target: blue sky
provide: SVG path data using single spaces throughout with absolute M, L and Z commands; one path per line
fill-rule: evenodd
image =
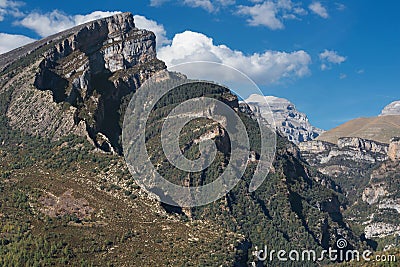
M 400 3 L 396 1 L 335 1 L 255 0 L 242 1 L 228 0 L 196 0 L 170 1 L 166 0 L 116 1 L 46 1 L 42 0 L 28 1 L 0 0 L 0 52 L 91 19 L 112 14 L 115 11 L 128 11 L 134 13 L 138 26 L 145 27 L 155 31 L 159 42 L 158 46 L 159 56 L 169 64 L 174 64 L 192 60 L 210 60 L 230 65 L 244 72 L 254 79 L 265 95 L 273 95 L 286 98 L 293 102 L 299 110 L 307 114 L 312 124 L 324 129 L 330 129 L 350 119 L 378 115 L 384 106 L 395 100 L 400 100 L 400 20 L 398 14 Z

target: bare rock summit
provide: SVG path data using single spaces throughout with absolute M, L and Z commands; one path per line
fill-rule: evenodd
M 271 125 L 275 125 L 276 129 L 278 130 L 292 142 L 296 144 L 313 140 L 325 131 L 311 125 L 306 114 L 298 111 L 293 103 L 286 99 L 273 96 L 263 96 L 254 94 L 247 98 L 244 102 L 251 106 L 254 113 L 256 113 L 268 121 Z

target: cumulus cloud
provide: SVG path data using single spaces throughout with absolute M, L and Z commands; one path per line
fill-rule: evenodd
M 325 19 L 329 17 L 329 15 L 327 9 L 319 2 L 314 2 L 309 5 L 309 9 L 314 13 Z
M 191 31 L 187 31 L 175 35 L 172 41 L 167 38 L 166 31 L 163 25 L 158 23 L 143 16 L 137 15 L 134 16 L 136 27 L 151 30 L 156 34 L 158 43 L 158 57 L 162 60 L 166 62 L 167 66 L 171 66 L 192 61 L 210 61 L 228 65 L 239 70 L 248 75 L 260 84 L 269 84 L 278 82 L 282 79 L 287 78 L 295 78 L 302 77 L 310 73 L 309 66 L 311 63 L 311 57 L 304 51 L 285 52 L 277 51 L 267 51 L 263 53 L 255 53 L 248 55 L 240 51 L 234 50 L 223 44 L 219 45 L 214 44 L 213 39 L 203 34 Z M 18 23 L 35 31 L 42 36 L 46 36 L 88 21 L 102 17 L 109 16 L 118 12 L 102 12 L 98 11 L 87 15 L 78 15 L 70 16 L 56 10 L 47 14 L 32 13 Z M 200 71 L 208 71 L 211 75 L 223 75 L 220 73 L 214 73 L 210 70 L 197 70 Z M 285 5 L 284 0 L 279 5 Z
M 346 61 L 348 59 L 344 56 L 342 56 L 338 54 L 338 52 L 331 50 L 326 50 L 325 48 L 324 52 L 320 53 L 319 56 L 319 57 L 322 62 L 321 66 L 321 70 L 324 70 L 329 69 L 331 64 L 340 64 Z
M 28 36 L 10 34 L 4 33 L 0 33 L 0 54 L 2 54 L 12 50 L 15 48 L 19 47 L 32 42 L 33 42 L 37 40 L 27 37 Z
M 134 18 L 136 28 L 140 28 L 152 31 L 156 36 L 157 47 L 161 47 L 162 46 L 170 43 L 171 42 L 166 36 L 166 31 L 163 25 L 157 23 L 156 21 L 148 19 L 146 17 L 139 15 L 135 15 Z
M 342 56 L 339 55 L 338 52 L 331 50 L 324 50 L 324 52 L 323 52 L 319 55 L 320 59 L 325 60 L 326 60 L 331 63 L 338 64 L 342 63 L 342 62 L 346 61 L 346 57 Z
M 86 15 L 69 15 L 57 10 L 48 13 L 42 14 L 37 12 L 33 12 L 29 14 L 22 20 L 16 23 L 30 29 L 34 31 L 39 35 L 43 37 L 62 31 L 77 25 L 101 18 L 111 16 L 115 14 L 120 13 L 119 11 L 96 11 Z
M 300 3 L 294 3 L 290 0 L 277 0 L 275 1 L 251 1 L 257 4 L 250 6 L 244 6 L 242 5 L 238 7 L 237 14 L 242 15 L 249 16 L 249 20 L 248 18 L 247 21 L 251 26 L 265 26 L 273 30 L 283 29 L 284 25 L 283 21 L 289 19 L 296 19 L 300 16 L 303 16 L 307 14 L 307 11 L 302 8 Z
M 171 66 L 192 61 L 210 61 L 228 65 L 237 69 L 248 75 L 258 83 L 263 84 L 268 84 L 275 83 L 283 78 L 296 77 L 302 77 L 310 73 L 309 64 L 311 64 L 311 58 L 305 51 L 296 51 L 291 53 L 275 51 L 267 51 L 261 54 L 257 53 L 250 55 L 245 55 L 243 52 L 231 49 L 225 45 L 214 45 L 213 39 L 203 34 L 190 31 L 186 31 L 175 35 L 171 44 L 163 47 L 159 49 L 158 56 L 160 59 L 166 62 L 167 66 Z M 210 70 L 210 75 L 212 76 L 224 74 L 214 73 Z M 201 69 L 203 72 L 208 70 Z
M 266 26 L 273 30 L 281 29 L 285 28 L 281 20 L 277 18 L 277 14 L 278 10 L 274 3 L 270 2 L 264 2 L 264 3 L 251 6 L 239 6 L 238 14 L 248 15 L 251 17 L 247 21 L 249 25 L 256 26 L 261 26 L 259 25 Z
M 0 0 L 0 21 L 3 21 L 6 15 L 11 15 L 17 17 L 21 15 L 21 13 L 18 8 L 24 4 L 23 2 L 6 0 Z

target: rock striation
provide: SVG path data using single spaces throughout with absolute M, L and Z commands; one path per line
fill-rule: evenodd
M 400 211 L 400 198 L 398 197 L 399 187 L 399 175 L 400 167 L 399 162 L 400 142 L 400 138 L 392 138 L 390 145 L 356 137 L 343 137 L 338 139 L 337 144 L 318 140 L 300 143 L 299 148 L 302 157 L 311 165 L 315 167 L 321 172 L 333 178 L 343 190 L 350 203 L 349 220 L 359 223 L 363 227 L 366 238 L 382 238 L 399 234 L 400 224 L 397 218 Z
M 328 142 L 317 140 L 301 143 L 299 144 L 299 148 L 304 159 L 312 165 L 319 165 L 323 164 L 330 167 L 335 164 L 342 161 L 344 165 L 346 162 L 373 163 L 386 161 L 388 157 L 388 145 L 381 143 L 356 137 L 344 137 L 338 139 L 337 145 Z M 333 174 L 326 170 L 324 172 L 331 175 Z
M 295 105 L 286 99 L 272 96 L 263 96 L 254 94 L 244 101 L 244 102 L 248 104 L 256 115 L 263 117 L 266 120 L 278 130 L 292 142 L 297 144 L 315 139 L 324 131 L 311 125 L 306 114 L 300 112 L 296 109 Z
M 98 147 L 109 152 L 120 152 L 119 138 L 121 133 L 121 117 L 130 95 L 148 78 L 154 73 L 165 68 L 165 64 L 156 58 L 156 40 L 153 32 L 136 28 L 132 14 L 128 13 L 121 13 L 116 15 L 84 24 L 15 50 L 1 56 L 0 61 L 2 68 L 0 74 L 0 93 L 10 95 L 6 114 L 9 120 L 10 125 L 31 134 L 45 136 L 53 140 L 71 134 L 85 137 Z

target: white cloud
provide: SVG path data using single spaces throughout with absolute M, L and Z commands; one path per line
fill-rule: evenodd
M 218 3 L 222 6 L 227 6 L 235 4 L 237 2 L 234 0 L 217 0 Z
M 192 61 L 210 61 L 228 65 L 237 69 L 248 75 L 258 83 L 263 84 L 269 84 L 278 82 L 282 79 L 287 78 L 291 78 L 302 77 L 310 73 L 309 66 L 311 63 L 311 57 L 303 50 L 291 52 L 269 51 L 247 55 L 240 51 L 234 50 L 224 45 L 215 45 L 212 39 L 204 34 L 188 31 L 181 33 L 175 35 L 172 41 L 168 40 L 164 26 L 143 16 L 136 15 L 134 16 L 136 27 L 151 30 L 156 34 L 158 42 L 158 57 L 166 62 L 167 66 L 171 66 Z M 118 12 L 96 12 L 86 15 L 80 15 L 70 16 L 56 10 L 47 14 L 31 13 L 19 23 L 35 31 L 40 35 L 45 36 L 93 19 L 114 14 Z M 284 0 L 279 5 L 285 5 Z M 219 73 L 211 73 L 214 75 L 219 75 Z M 204 70 L 211 72 L 211 70 Z
M 324 50 L 324 52 L 320 53 L 320 55 L 319 56 L 321 60 L 326 60 L 331 63 L 337 64 L 344 63 L 342 62 L 346 61 L 346 57 L 342 56 L 339 55 L 338 52 L 331 50 Z
M 18 16 L 21 14 L 18 8 L 24 4 L 23 2 L 6 0 L 0 0 L 0 21 L 3 21 L 6 15 L 9 15 Z
M 361 74 L 359 75 L 364 74 L 365 70 L 364 69 L 360 69 L 356 71 L 358 75 L 359 74 Z
M 342 11 L 346 9 L 347 8 L 346 5 L 345 5 L 341 3 L 335 3 L 336 7 L 337 10 Z
M 210 0 L 184 0 L 184 4 L 185 4 L 191 7 L 199 7 L 204 9 L 208 11 L 208 12 L 212 12 L 215 11 L 215 7 L 214 6 L 211 2 Z
M 221 7 L 225 7 L 236 4 L 236 0 L 182 0 L 184 1 L 180 1 L 185 5 L 194 8 L 201 8 L 211 13 L 211 12 L 215 12 L 219 11 Z M 150 0 L 150 6 L 155 7 L 159 7 L 163 5 L 165 3 L 170 2 L 170 0 Z
M 238 14 L 247 15 L 251 17 L 246 21 L 252 26 L 261 26 L 259 25 L 265 26 L 273 30 L 281 29 L 285 28 L 281 20 L 277 18 L 277 14 L 278 10 L 276 6 L 273 2 L 268 1 L 261 4 L 257 4 L 251 7 L 249 6 L 239 6 Z
M 166 36 L 166 32 L 163 25 L 157 23 L 156 21 L 150 20 L 143 16 L 137 15 L 134 16 L 135 26 L 138 28 L 149 30 L 153 32 L 156 36 L 157 47 L 162 47 L 160 46 L 168 44 L 171 42 Z
M 326 50 L 325 48 L 324 52 L 320 53 L 319 56 L 320 60 L 324 63 L 321 64 L 321 70 L 325 70 L 329 69 L 331 64 L 340 64 L 346 61 L 347 59 L 346 57 L 342 56 L 339 55 L 338 52 L 331 50 Z
M 339 77 L 341 80 L 348 78 L 347 77 L 347 75 L 343 73 L 341 73 Z
M 2 54 L 29 43 L 36 41 L 37 40 L 27 37 L 28 36 L 10 34 L 4 33 L 0 33 L 0 54 Z
M 327 9 L 319 2 L 314 2 L 309 5 L 309 9 L 316 14 L 325 19 L 329 17 L 329 15 Z
M 166 62 L 167 66 L 171 66 L 192 61 L 210 61 L 228 65 L 237 69 L 248 75 L 258 83 L 263 84 L 268 84 L 275 83 L 283 78 L 300 77 L 307 75 L 310 71 L 308 67 L 311 62 L 311 58 L 305 51 L 297 51 L 290 53 L 275 51 L 268 51 L 262 54 L 256 53 L 250 55 L 246 55 L 240 51 L 230 49 L 225 45 L 214 45 L 212 38 L 210 38 L 203 34 L 189 31 L 174 35 L 171 45 L 160 48 L 157 56 L 162 60 Z M 224 74 L 213 73 L 211 69 L 209 75 L 213 76 Z M 208 70 L 201 69 L 203 72 Z
M 150 0 L 150 6 L 157 7 L 158 7 L 169 1 L 170 0 Z
M 31 13 L 18 23 L 19 24 L 33 30 L 38 34 L 43 37 L 62 31 L 75 26 L 81 24 L 98 19 L 111 16 L 122 12 L 116 11 L 95 11 L 86 15 L 67 15 L 57 10 L 48 13 L 42 14 L 35 12 Z M 134 19 L 136 27 L 149 30 L 154 32 L 157 38 L 157 46 L 168 44 L 171 43 L 166 36 L 166 32 L 163 25 L 158 24 L 156 21 L 150 20 L 143 16 L 135 15 Z
M 43 37 L 62 31 L 77 25 L 97 19 L 110 16 L 121 12 L 96 11 L 86 15 L 67 15 L 57 10 L 53 11 L 48 13 L 42 14 L 37 12 L 33 12 L 28 15 L 22 20 L 18 24 L 33 30 L 38 34 Z
M 283 21 L 290 19 L 299 19 L 298 15 L 299 16 L 303 16 L 307 14 L 307 11 L 301 7 L 301 3 L 294 3 L 290 0 L 260 1 L 256 1 L 254 0 L 251 2 L 256 3 L 254 6 L 244 6 L 242 5 L 238 7 L 237 14 L 251 17 L 246 21 L 252 26 L 265 26 L 273 30 L 283 29 L 284 25 Z

